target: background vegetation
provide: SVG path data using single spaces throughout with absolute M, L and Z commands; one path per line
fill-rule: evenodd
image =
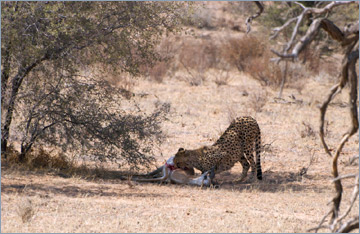
M 337 210 L 325 205 L 334 192 L 335 176 L 331 174 L 331 163 L 336 147 L 352 120 L 347 110 L 358 105 L 358 101 L 352 102 L 348 94 L 356 85 L 340 76 L 344 47 L 321 28 L 310 45 L 301 52 L 297 58 L 276 63 L 278 56 L 270 50 L 283 51 L 291 38 L 295 21 L 276 35 L 274 30 L 303 12 L 303 6 L 323 8 L 329 2 L 264 2 L 264 12 L 252 22 L 250 34 L 246 33 L 245 19 L 258 11 L 257 5 L 252 2 L 210 2 L 187 3 L 163 2 L 2 2 L 2 156 L 2 185 L 1 228 L 3 232 L 149 232 L 306 232 L 326 228 L 337 230 L 347 223 L 352 226 L 358 219 L 358 180 L 349 179 L 358 176 L 358 132 L 342 146 L 337 166 L 343 190 L 339 216 L 331 221 L 328 215 Z M 230 182 L 240 175 L 242 168 L 238 163 L 230 170 L 215 177 L 221 189 L 201 189 L 197 187 L 136 183 L 125 177 L 137 170 L 141 173 L 160 165 L 180 148 L 194 149 L 215 142 L 233 119 L 243 115 L 252 115 L 258 122 L 262 132 L 262 156 L 263 180 L 260 184 L 249 180 L 236 184 Z M 351 3 L 322 14 L 306 14 L 298 29 L 295 44 L 306 34 L 314 21 L 324 18 L 332 20 L 342 32 L 347 32 L 358 19 L 358 3 Z M 319 108 L 335 84 L 344 84 L 331 101 L 321 129 Z M 325 152 L 319 137 L 321 132 L 327 143 L 329 154 Z M 283 83 L 282 95 L 277 95 Z
M 62 152 L 88 156 L 94 160 L 110 159 L 120 163 L 126 163 L 136 168 L 140 165 L 147 165 L 152 159 L 150 145 L 161 141 L 161 131 L 159 124 L 169 110 L 169 104 L 160 105 L 153 113 L 145 114 L 139 110 L 136 114 L 124 113 L 122 105 L 122 97 L 131 98 L 128 92 L 111 85 L 106 78 L 112 74 L 126 73 L 132 76 L 139 75 L 141 63 L 151 65 L 160 58 L 154 48 L 161 38 L 163 33 L 171 33 L 179 30 L 185 4 L 179 3 L 135 2 L 106 2 L 100 3 L 88 2 L 2 2 L 2 152 L 6 153 L 10 134 L 14 134 L 21 143 L 19 160 L 23 161 L 33 146 L 60 148 Z

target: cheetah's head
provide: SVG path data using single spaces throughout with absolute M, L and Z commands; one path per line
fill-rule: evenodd
M 186 169 L 194 167 L 194 163 L 198 162 L 201 157 L 207 152 L 207 147 L 205 146 L 195 150 L 185 150 L 184 148 L 180 148 L 176 154 L 175 155 L 174 159 L 174 163 L 176 166 L 177 167 L 186 170 Z

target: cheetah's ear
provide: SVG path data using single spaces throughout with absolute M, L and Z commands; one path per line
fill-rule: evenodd
M 210 149 L 206 146 L 204 146 L 202 150 L 202 151 L 205 155 L 208 151 Z
M 184 148 L 179 148 L 178 152 L 184 152 L 185 151 Z

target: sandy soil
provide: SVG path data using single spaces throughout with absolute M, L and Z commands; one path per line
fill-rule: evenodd
M 153 106 L 156 101 L 169 102 L 172 106 L 168 121 L 162 126 L 167 136 L 166 141 L 158 150 L 159 166 L 162 161 L 175 153 L 179 147 L 194 148 L 214 142 L 227 127 L 232 116 L 251 115 L 257 119 L 261 128 L 264 144 L 268 144 L 262 155 L 263 181 L 234 184 L 231 181 L 241 174 L 242 167 L 237 164 L 231 171 L 221 173 L 216 177 L 220 185 L 219 189 L 174 185 L 164 185 L 141 183 L 129 184 L 125 181 L 107 178 L 92 181 L 75 178 L 63 178 L 49 174 L 13 171 L 2 165 L 1 196 L 1 228 L 3 232 L 303 232 L 316 225 L 328 209 L 326 205 L 333 192 L 329 170 L 330 166 L 330 159 L 323 151 L 317 136 L 302 136 L 305 128 L 302 122 L 310 125 L 314 132 L 318 132 L 319 111 L 317 106 L 331 85 L 318 82 L 310 78 L 301 95 L 295 90 L 285 89 L 284 98 L 291 102 L 290 95 L 296 96 L 296 100 L 302 100 L 303 104 L 281 104 L 273 102 L 277 93 L 269 88 L 264 88 L 244 74 L 233 72 L 232 79 L 228 85 L 218 87 L 211 79 L 200 86 L 191 86 L 185 82 L 170 77 L 160 84 L 149 81 L 141 81 L 134 89 L 134 93 L 145 93 L 150 94 L 140 99 L 142 107 Z M 334 102 L 339 104 L 331 107 L 328 118 L 330 124 L 328 136 L 329 145 L 333 147 L 343 133 L 349 119 L 347 109 L 340 104 L 346 102 L 347 97 L 345 91 Z M 358 165 L 348 165 L 349 158 L 359 153 L 358 134 L 346 146 L 340 163 L 341 173 L 350 173 L 358 170 Z M 261 112 L 256 112 L 251 101 L 252 95 L 257 92 L 266 94 L 267 100 Z M 343 206 L 347 206 L 351 191 L 351 182 L 347 181 L 345 185 L 346 190 Z M 302 168 L 309 166 L 311 155 L 315 158 L 306 175 L 302 176 L 297 175 Z M 22 222 L 25 213 L 30 212 L 31 218 Z M 353 212 L 358 212 L 358 204 Z M 249 95 L 243 97 L 245 90 Z
M 166 159 L 175 154 L 180 147 L 192 149 L 215 142 L 229 124 L 232 119 L 238 116 L 251 115 L 257 120 L 261 129 L 264 148 L 261 158 L 264 179 L 260 182 L 245 181 L 233 185 L 232 180 L 238 177 L 242 170 L 241 165 L 237 164 L 229 171 L 215 176 L 220 188 L 202 188 L 182 185 L 142 183 L 129 182 L 105 176 L 100 179 L 81 179 L 77 177 L 64 178 L 56 174 L 13 170 L 3 162 L 1 166 L 1 232 L 183 232 L 305 232 L 310 228 L 315 227 L 329 208 L 327 204 L 331 198 L 334 190 L 331 181 L 330 167 L 331 159 L 325 154 L 318 137 L 320 113 L 319 107 L 333 84 L 334 79 L 322 73 L 314 77 L 308 77 L 300 89 L 285 88 L 282 101 L 277 99 L 277 90 L 262 86 L 246 74 L 233 70 L 229 72 L 230 79 L 227 84 L 218 86 L 214 81 L 213 69 L 205 72 L 206 81 L 198 86 L 192 86 L 183 78 L 188 75 L 184 70 L 169 75 L 160 83 L 140 78 L 131 91 L 136 94 L 135 98 L 143 109 L 150 111 L 157 105 L 166 102 L 172 106 L 166 122 L 162 125 L 166 138 L 165 142 L 154 151 L 159 165 Z M 335 148 L 349 126 L 348 93 L 346 89 L 335 98 L 328 112 L 326 138 L 331 149 Z M 359 172 L 358 163 L 349 164 L 349 159 L 359 153 L 359 134 L 355 134 L 345 146 L 339 165 L 341 174 Z M 341 210 L 346 210 L 352 191 L 352 180 L 344 180 L 345 190 Z M 306 175 L 300 176 L 299 173 L 303 167 L 309 167 Z M 357 203 L 352 211 L 353 215 L 358 213 L 359 207 Z M 263 105 L 258 101 L 259 97 L 265 100 Z

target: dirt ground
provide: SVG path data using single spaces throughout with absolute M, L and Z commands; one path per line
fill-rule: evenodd
M 317 106 L 332 85 L 310 79 L 300 95 L 296 90 L 285 89 L 284 99 L 291 101 L 290 95 L 295 96 L 298 103 L 276 103 L 274 97 L 278 94 L 273 89 L 262 87 L 243 73 L 234 72 L 228 85 L 218 86 L 210 80 L 199 86 L 194 87 L 184 82 L 169 78 L 160 84 L 149 81 L 142 81 L 134 88 L 134 92 L 146 94 L 140 101 L 144 107 L 151 106 L 159 100 L 170 103 L 172 107 L 168 122 L 164 123 L 163 129 L 167 135 L 166 141 L 158 150 L 159 166 L 162 161 L 175 153 L 179 147 L 194 148 L 214 142 L 226 128 L 233 116 L 252 115 L 257 119 L 261 128 L 265 148 L 262 154 L 263 181 L 259 182 L 244 181 L 238 184 L 232 184 L 232 180 L 239 176 L 242 169 L 239 163 L 230 171 L 219 174 L 216 178 L 220 185 L 219 189 L 176 185 L 163 185 L 147 183 L 132 183 L 112 178 L 86 180 L 75 177 L 69 178 L 62 178 L 56 175 L 22 171 L 12 171 L 2 164 L 1 188 L 1 232 L 303 232 L 316 225 L 328 209 L 327 204 L 333 193 L 330 171 L 330 159 L 323 151 L 318 136 L 319 111 Z M 329 124 L 327 138 L 330 146 L 334 147 L 347 127 L 348 111 L 344 106 L 348 98 L 345 91 L 335 101 L 336 105 L 330 107 L 328 118 Z M 349 165 L 349 158 L 359 153 L 358 133 L 347 144 L 340 162 L 341 173 L 347 174 L 358 171 L 358 164 Z M 251 98 L 254 92 L 266 93 L 267 101 L 260 113 L 254 110 Z M 351 181 L 346 181 L 343 208 L 347 205 L 352 192 Z M 303 166 L 308 168 L 312 155 L 314 159 L 305 175 L 298 175 Z M 311 126 L 314 136 L 305 127 L 304 123 Z M 358 203 L 352 212 L 358 213 Z M 250 95 L 244 96 L 245 91 Z
M 215 176 L 220 188 L 203 188 L 183 185 L 129 182 L 105 175 L 100 179 L 82 179 L 76 176 L 70 178 L 62 177 L 57 174 L 17 170 L 12 170 L 3 161 L 1 167 L 1 232 L 29 232 L 33 233 L 46 232 L 115 232 L 119 233 L 132 232 L 214 232 L 218 233 L 241 232 L 304 232 L 316 226 L 329 209 L 328 203 L 332 197 L 334 191 L 330 173 L 331 159 L 323 150 L 318 136 L 320 115 L 319 107 L 334 83 L 334 78 L 324 73 L 306 79 L 301 89 L 284 88 L 283 99 L 276 99 L 279 90 L 263 86 L 248 75 L 233 69 L 229 73 L 230 80 L 225 85 L 217 85 L 212 74 L 214 70 L 207 70 L 204 75 L 208 78 L 200 85 L 194 86 L 180 77 L 188 76 L 183 70 L 169 75 L 160 83 L 147 79 L 139 79 L 132 89 L 141 108 L 150 111 L 160 103 L 170 103 L 171 109 L 167 119 L 162 125 L 166 138 L 165 142 L 155 150 L 158 165 L 177 152 L 178 148 L 194 149 L 215 142 L 236 116 L 252 115 L 258 122 L 261 130 L 264 149 L 261 155 L 263 181 L 259 182 L 246 181 L 235 184 L 231 182 L 241 174 L 242 168 L 238 163 L 229 171 Z M 330 106 L 327 114 L 326 137 L 329 147 L 334 150 L 349 126 L 350 119 L 348 107 L 348 88 L 341 92 Z M 359 169 L 358 162 L 350 164 L 349 159 L 359 153 L 359 135 L 358 133 L 345 145 L 339 164 L 341 174 L 357 173 Z M 352 191 L 352 179 L 344 180 L 344 195 L 341 212 L 349 205 Z M 350 212 L 358 215 L 359 207 L 358 202 Z M 304 167 L 308 169 L 304 176 L 299 174 Z

